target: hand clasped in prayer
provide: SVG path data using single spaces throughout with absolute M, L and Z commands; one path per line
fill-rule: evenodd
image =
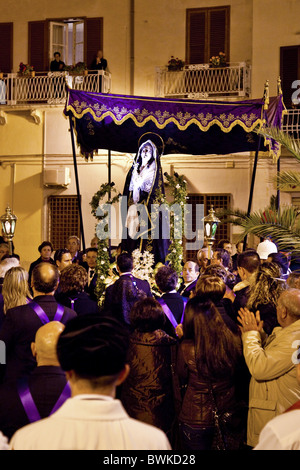
M 263 322 L 262 320 L 261 322 L 259 310 L 258 312 L 257 310 L 255 316 L 254 313 L 250 311 L 246 308 L 241 308 L 238 313 L 239 314 L 238 319 L 238 320 L 241 325 L 239 327 L 242 333 L 253 330 L 261 332 L 263 328 Z

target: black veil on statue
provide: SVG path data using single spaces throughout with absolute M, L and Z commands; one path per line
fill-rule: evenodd
M 162 238 L 162 224 L 168 222 L 159 211 L 155 224 L 159 224 L 159 236 L 154 239 L 151 238 L 151 227 L 154 222 L 151 218 L 151 205 L 157 203 L 157 194 L 165 194 L 164 189 L 164 185 L 160 159 L 164 149 L 164 143 L 162 138 L 157 134 L 150 132 L 142 135 L 138 143 L 138 151 L 135 157 L 132 165 L 126 177 L 123 194 L 127 199 L 127 213 L 126 217 L 122 218 L 123 227 L 121 247 L 122 251 L 126 251 L 130 253 L 139 248 L 141 252 L 148 251 L 154 255 L 154 261 L 156 265 L 159 262 L 164 263 L 168 252 L 170 240 Z M 136 207 L 141 204 L 145 205 L 145 212 L 148 218 L 147 223 L 149 229 L 147 238 L 142 238 L 141 234 L 143 230 L 140 223 L 143 218 L 138 217 Z M 151 150 L 152 154 L 145 164 L 143 164 L 142 154 L 146 147 Z M 123 215 L 125 211 L 122 210 Z

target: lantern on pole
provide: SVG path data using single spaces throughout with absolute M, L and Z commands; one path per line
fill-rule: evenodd
M 208 259 L 210 259 L 211 261 L 212 255 L 212 246 L 215 240 L 216 231 L 219 223 L 221 222 L 215 215 L 215 210 L 214 212 L 213 207 L 212 205 L 208 215 L 202 219 L 204 223 L 204 232 L 208 245 Z
M 9 254 L 12 255 L 13 253 L 12 244 L 12 240 L 14 236 L 15 232 L 15 229 L 17 218 L 11 211 L 10 207 L 8 206 L 7 206 L 5 214 L 3 214 L 0 218 L 4 238 L 7 238 L 9 246 Z

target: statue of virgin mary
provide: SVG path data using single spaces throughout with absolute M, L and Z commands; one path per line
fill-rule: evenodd
M 158 146 L 153 142 L 153 138 L 146 140 L 140 145 L 136 156 L 126 178 L 123 195 L 127 197 L 127 216 L 124 226 L 121 246 L 123 250 L 130 252 L 138 248 L 142 251 L 151 250 L 154 256 L 155 263 L 161 262 L 164 263 L 168 250 L 169 240 L 164 240 L 160 237 L 152 240 L 150 236 L 152 224 L 151 215 L 151 205 L 154 204 L 157 194 L 158 189 L 164 195 L 164 186 Z M 159 214 L 159 219 L 158 223 L 162 225 L 161 214 Z M 145 208 L 141 213 L 142 204 Z M 148 236 L 144 236 L 147 230 Z M 143 233 L 143 226 L 146 228 Z M 159 229 L 161 233 L 161 227 Z

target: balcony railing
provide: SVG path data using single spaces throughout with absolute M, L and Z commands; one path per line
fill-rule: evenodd
M 67 96 L 66 82 L 70 88 L 87 91 L 109 93 L 111 88 L 111 74 L 103 70 L 95 72 L 88 72 L 88 74 L 74 75 L 67 72 L 38 72 L 33 75 L 21 76 L 15 73 L 5 74 L 0 80 L 0 105 L 23 105 L 33 103 L 58 104 L 64 104 Z
M 169 71 L 167 67 L 157 67 L 156 72 L 155 96 L 162 97 L 199 99 L 235 97 L 250 97 L 251 78 L 250 73 L 252 68 L 244 62 L 240 63 L 231 63 L 225 67 L 212 67 L 208 64 L 196 64 L 186 65 L 181 71 Z
M 283 116 L 282 130 L 287 133 L 291 135 L 294 139 L 299 140 L 300 140 L 300 109 L 287 109 L 287 113 Z

